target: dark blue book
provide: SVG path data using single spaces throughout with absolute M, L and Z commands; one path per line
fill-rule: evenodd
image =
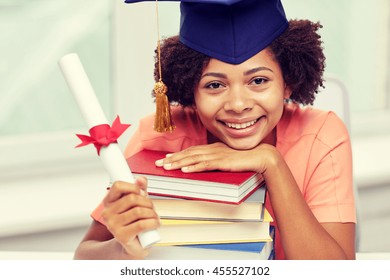
M 263 250 L 269 242 L 247 242 L 243 243 L 236 243 L 214 244 L 201 244 L 187 245 L 183 245 L 183 246 L 195 248 L 211 249 L 220 250 L 239 251 L 243 251 L 257 253 L 262 252 Z
M 231 251 L 231 254 L 234 254 L 235 251 L 252 253 L 257 255 L 261 259 L 273 259 L 274 246 L 274 242 L 270 241 L 271 242 L 251 242 L 235 243 L 213 244 L 206 244 L 186 245 L 182 245 L 179 247 L 195 248 L 209 250 L 220 250 Z M 274 240 L 274 227 L 270 226 L 270 235 L 272 238 Z

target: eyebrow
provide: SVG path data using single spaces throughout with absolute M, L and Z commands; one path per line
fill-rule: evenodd
M 273 72 L 270 68 L 266 67 L 258 67 L 254 68 L 244 72 L 244 76 L 250 75 L 260 71 L 268 71 Z M 201 80 L 204 77 L 208 76 L 220 78 L 227 78 L 227 75 L 226 75 L 222 73 L 214 72 L 208 72 L 201 76 Z
M 201 80 L 203 77 L 210 76 L 219 78 L 223 78 L 226 79 L 227 77 L 227 75 L 221 73 L 213 72 L 209 72 L 204 74 L 201 76 Z
M 245 72 L 244 71 L 244 76 L 250 75 L 260 71 L 268 71 L 273 72 L 270 68 L 266 67 L 257 67 L 252 69 L 251 69 Z

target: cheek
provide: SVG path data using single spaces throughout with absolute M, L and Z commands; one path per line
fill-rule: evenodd
M 275 103 L 271 110 L 272 118 L 276 123 L 279 122 L 280 119 L 282 115 L 284 108 L 284 100 L 283 98 L 279 100 Z
M 214 98 L 210 98 L 206 95 L 195 94 L 195 105 L 198 113 L 201 118 L 211 118 L 218 110 L 218 103 L 216 99 Z
M 270 98 L 264 99 L 260 101 L 259 99 L 258 101 L 258 105 L 261 109 L 261 111 L 265 113 L 267 115 L 268 123 L 269 126 L 268 129 L 273 129 L 277 124 L 280 120 L 284 110 L 284 100 L 283 95 L 279 94 L 275 94 Z
M 262 107 L 263 109 L 269 113 L 279 113 L 282 109 L 283 111 L 284 103 L 284 98 L 283 94 L 279 91 L 273 91 L 275 92 L 270 92 L 264 96 L 260 96 L 257 100 L 258 105 Z
M 216 112 L 209 103 L 204 103 L 202 104 L 198 104 L 197 103 L 196 108 L 198 115 L 198 116 L 201 121 L 206 128 L 209 129 L 215 118 L 214 119 Z

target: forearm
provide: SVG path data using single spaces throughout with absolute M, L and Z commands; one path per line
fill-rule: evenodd
M 133 259 L 131 255 L 127 254 L 121 245 L 114 239 L 109 239 L 111 240 L 103 241 L 91 240 L 83 241 L 78 247 L 74 255 L 74 259 L 85 260 L 118 260 Z
M 269 196 L 279 229 L 281 239 L 285 253 L 287 259 L 346 259 L 347 255 L 342 248 L 317 220 L 306 202 L 288 166 L 279 153 L 275 151 L 267 163 L 266 169 L 263 174 L 268 188 Z
M 115 242 L 112 238 L 111 240 L 103 241 L 91 240 L 83 241 L 78 247 L 74 255 L 74 259 L 88 260 L 95 259 L 122 259 L 121 255 L 123 254 L 122 249 L 119 243 Z

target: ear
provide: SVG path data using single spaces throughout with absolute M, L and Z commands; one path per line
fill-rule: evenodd
M 284 99 L 289 99 L 292 93 L 292 92 L 291 88 L 287 85 L 285 85 L 284 94 Z

